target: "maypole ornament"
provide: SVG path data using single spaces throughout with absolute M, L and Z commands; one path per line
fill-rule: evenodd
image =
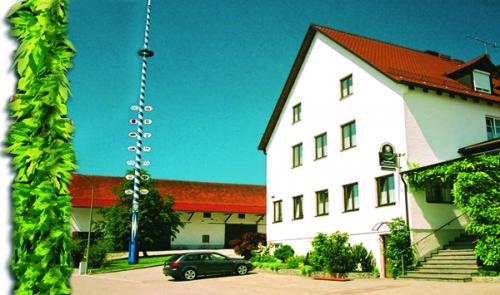
M 145 27 L 144 44 L 143 48 L 138 51 L 138 53 L 142 58 L 141 88 L 140 89 L 139 105 L 130 106 L 132 111 L 138 111 L 137 119 L 131 119 L 129 122 L 134 125 L 137 124 L 137 132 L 130 132 L 128 136 L 136 138 L 136 146 L 127 148 L 131 151 L 135 151 L 135 161 L 127 161 L 127 165 L 133 163 L 134 167 L 134 173 L 133 177 L 134 181 L 133 191 L 132 189 L 133 198 L 132 209 L 133 209 L 132 216 L 131 237 L 129 245 L 129 249 L 128 264 L 138 264 L 138 258 L 139 246 L 137 236 L 137 230 L 138 228 L 137 219 L 139 204 L 139 194 L 145 194 L 149 191 L 139 188 L 141 179 L 144 179 L 141 174 L 141 165 L 149 167 L 150 161 L 142 161 L 142 153 L 143 149 L 142 145 L 143 131 L 143 124 L 148 125 L 152 123 L 152 120 L 143 118 L 144 111 L 151 111 L 153 107 L 145 106 L 145 94 L 147 71 L 147 59 L 155 54 L 149 48 L 149 36 L 151 9 L 151 0 L 147 0 L 147 6 L 146 23 Z M 125 179 L 130 179 L 131 175 L 127 175 Z M 148 151 L 151 149 L 147 146 Z

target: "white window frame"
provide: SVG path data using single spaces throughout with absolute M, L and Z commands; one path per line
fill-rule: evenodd
M 491 94 L 491 82 L 490 73 L 483 71 L 475 69 L 474 69 L 472 73 L 473 82 L 474 88 L 475 91 L 485 93 Z
M 487 139 L 489 140 L 493 139 L 500 138 L 500 118 L 495 117 L 491 116 L 486 116 L 486 123 Z M 490 127 L 491 129 L 491 136 L 489 135 L 488 128 Z M 492 126 L 488 126 L 488 121 L 492 122 L 491 123 L 491 125 Z

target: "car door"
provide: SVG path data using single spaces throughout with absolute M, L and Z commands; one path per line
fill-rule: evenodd
M 212 269 L 212 273 L 229 273 L 234 271 L 235 265 L 232 261 L 232 260 L 225 256 L 218 253 L 210 253 L 209 255 L 210 261 L 210 268 Z
M 187 263 L 186 267 L 192 267 L 196 270 L 198 274 L 204 275 L 205 274 L 209 274 L 210 272 L 208 261 L 205 256 L 204 254 L 188 254 L 185 259 L 186 264 Z

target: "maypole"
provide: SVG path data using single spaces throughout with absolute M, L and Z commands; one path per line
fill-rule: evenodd
M 128 264 L 137 264 L 138 260 L 139 244 L 138 245 L 137 232 L 138 226 L 137 221 L 139 194 L 143 194 L 148 192 L 143 192 L 139 189 L 141 177 L 141 165 L 150 165 L 147 161 L 142 162 L 142 153 L 143 149 L 142 145 L 143 131 L 143 125 L 152 123 L 149 119 L 144 120 L 144 111 L 150 111 L 151 107 L 145 105 L 145 94 L 147 71 L 147 59 L 153 56 L 153 52 L 149 48 L 149 35 L 151 8 L 151 0 L 147 0 L 147 9 L 144 42 L 144 47 L 137 52 L 142 58 L 141 88 L 140 89 L 139 106 L 132 106 L 132 110 L 138 110 L 137 120 L 135 119 L 130 120 L 130 123 L 137 124 L 137 132 L 135 135 L 132 131 L 129 136 L 136 137 L 136 146 L 128 149 L 136 152 L 135 162 L 130 163 L 135 165 L 133 178 L 134 180 L 133 192 L 131 239 L 129 245 L 129 249 Z M 149 150 L 149 147 L 144 147 L 145 152 Z

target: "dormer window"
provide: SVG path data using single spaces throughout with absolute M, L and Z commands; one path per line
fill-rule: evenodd
M 473 71 L 473 82 L 474 90 L 478 92 L 486 93 L 491 94 L 491 88 L 490 73 L 482 71 L 476 69 L 474 70 Z

